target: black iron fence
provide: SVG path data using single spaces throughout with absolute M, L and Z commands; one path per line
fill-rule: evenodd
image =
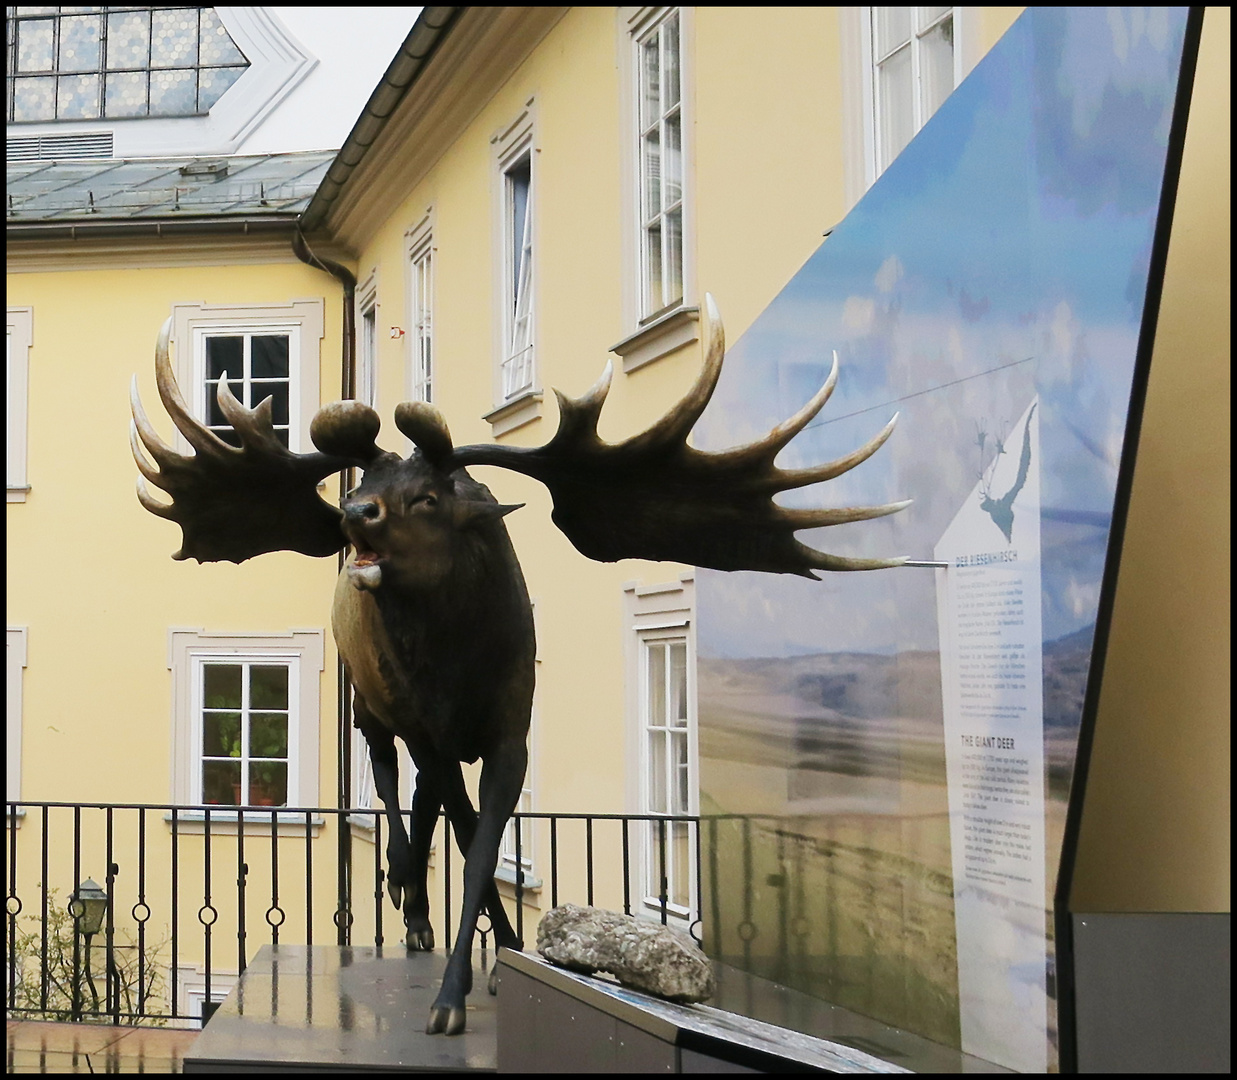
M 386 895 L 384 816 L 370 809 L 241 807 L 23 801 L 8 803 L 5 998 L 10 1016 L 118 1023 L 181 1023 L 206 1017 L 261 944 L 402 944 L 403 922 Z M 519 813 L 509 828 L 498 877 L 517 932 L 525 941 L 526 921 L 563 902 L 597 905 L 675 923 L 700 940 L 701 855 L 700 819 L 695 816 Z M 451 948 L 463 859 L 441 817 L 431 856 L 431 912 L 438 947 Z M 483 917 L 479 942 L 484 964 L 490 929 Z M 83 875 L 104 877 L 101 885 L 83 887 Z

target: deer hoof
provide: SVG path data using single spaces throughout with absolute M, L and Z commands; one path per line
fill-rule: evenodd
M 489 977 L 487 989 L 490 996 L 497 996 L 498 992 L 498 972 L 496 966 L 491 972 Z
M 434 937 L 432 929 L 409 927 L 405 938 L 406 946 L 409 950 L 418 951 L 434 951 Z
M 388 875 L 387 884 L 387 890 L 392 902 L 397 909 L 401 908 L 402 892 L 402 887 L 396 883 Z
M 443 1033 L 449 1036 L 461 1034 L 465 1029 L 466 1015 L 464 1006 L 454 1006 L 436 1005 L 431 1008 L 426 1029 L 427 1034 Z

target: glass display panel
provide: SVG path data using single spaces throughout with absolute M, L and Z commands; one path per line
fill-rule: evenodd
M 826 575 L 814 582 L 786 575 L 697 571 L 700 798 L 705 827 L 705 948 L 724 961 L 1019 1072 L 1059 1069 L 1053 899 L 1114 512 L 1137 368 L 1151 352 L 1143 317 L 1161 284 L 1149 272 L 1169 160 L 1187 9 L 1029 8 L 731 349 L 711 404 L 694 430 L 695 445 L 718 451 L 793 415 L 824 381 L 836 351 L 841 375 L 832 401 L 777 458 L 783 470 L 834 460 L 865 444 L 896 411 L 899 426 L 872 458 L 828 483 L 786 494 L 786 506 L 860 506 L 914 499 L 900 514 L 798 534 L 805 543 L 841 557 L 905 556 L 934 565 Z

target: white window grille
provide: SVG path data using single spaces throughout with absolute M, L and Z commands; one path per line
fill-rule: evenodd
M 506 354 L 501 366 L 501 390 L 503 401 L 509 400 L 532 388 L 534 383 L 533 312 L 534 283 L 533 272 L 533 215 L 531 154 L 526 153 L 504 172 L 506 220 L 504 229 L 507 266 L 505 295 L 506 323 L 508 328 Z
M 296 807 L 317 805 L 321 673 L 324 667 L 323 630 L 296 629 L 283 633 L 213 633 L 202 630 L 172 629 L 169 635 L 169 666 L 172 672 L 173 710 L 172 802 L 195 805 Z M 186 811 L 185 821 L 194 820 L 194 814 Z
M 241 441 L 218 405 L 217 389 L 225 374 L 229 389 L 243 405 L 251 409 L 268 396 L 272 398 L 272 422 L 276 436 L 285 446 L 289 446 L 290 430 L 296 422 L 291 413 L 296 400 L 291 359 L 298 354 L 298 327 L 264 327 L 259 330 L 210 330 L 199 333 L 202 378 L 200 382 L 199 414 L 214 433 L 231 445 L 239 446 Z
M 885 170 L 953 90 L 959 79 L 959 59 L 955 45 L 955 9 L 951 7 L 870 7 L 867 30 L 872 112 L 870 117 L 873 179 Z
M 296 660 L 271 658 L 199 660 L 197 667 L 198 698 L 197 725 L 200 760 L 200 801 L 204 804 L 270 806 L 297 805 L 288 798 L 295 793 L 295 771 L 288 768 L 295 751 L 296 726 L 292 719 L 298 678 Z
M 687 637 L 649 632 L 641 635 L 643 768 L 644 813 L 686 816 L 692 812 L 696 782 L 693 768 L 691 739 L 694 725 L 690 706 L 688 650 Z M 664 891 L 670 910 L 679 915 L 688 915 L 695 907 L 695 869 L 693 864 L 692 823 L 651 821 L 645 825 L 644 852 L 644 903 L 659 906 Z
M 646 319 L 682 302 L 684 289 L 682 71 L 680 14 L 675 8 L 637 39 L 638 88 L 641 316 Z
M 434 399 L 433 302 L 433 248 L 428 239 L 413 253 L 411 263 L 411 306 L 412 324 L 411 389 L 412 399 L 432 403 Z

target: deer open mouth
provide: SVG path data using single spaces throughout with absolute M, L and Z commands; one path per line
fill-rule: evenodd
M 348 576 L 354 587 L 363 591 L 373 591 L 381 585 L 383 557 L 361 538 L 354 538 L 352 542 L 355 549 L 355 556 L 348 568 Z
M 362 567 L 375 565 L 382 561 L 382 556 L 363 540 L 358 538 L 353 541 L 356 554 L 352 564 L 357 567 Z

